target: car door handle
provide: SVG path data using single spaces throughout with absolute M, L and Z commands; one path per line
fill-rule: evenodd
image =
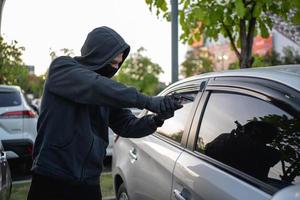
M 134 148 L 130 150 L 129 153 L 130 157 L 134 160 L 137 160 L 136 149 Z
M 181 192 L 176 189 L 174 189 L 173 192 L 175 196 L 176 199 L 179 200 L 186 200 L 186 198 L 181 195 Z

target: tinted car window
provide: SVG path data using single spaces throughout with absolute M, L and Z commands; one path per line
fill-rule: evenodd
M 267 183 L 279 188 L 284 187 L 292 183 L 300 182 L 300 125 L 299 120 L 272 104 L 253 97 L 242 95 L 226 93 L 212 93 L 207 104 L 199 132 L 199 136 L 197 142 L 197 151 L 202 153 L 250 175 Z
M 17 92 L 0 92 L 0 107 L 2 107 L 17 106 L 21 104 L 21 98 L 19 93 Z
M 192 107 L 192 104 L 196 95 L 198 94 L 194 93 L 185 93 L 183 94 L 179 94 L 181 95 L 188 98 L 183 98 L 181 99 L 181 103 L 184 107 L 176 111 L 175 110 L 174 117 L 173 117 L 165 121 L 162 127 L 159 127 L 156 132 L 171 139 L 179 143 L 181 142 L 182 135 L 190 112 Z

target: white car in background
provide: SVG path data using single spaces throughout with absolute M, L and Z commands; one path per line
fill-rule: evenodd
M 17 163 L 19 167 L 21 164 L 25 170 L 30 169 L 32 162 L 32 152 L 33 146 L 37 133 L 36 127 L 37 123 L 37 119 L 38 115 L 27 102 L 24 96 L 20 87 L 14 86 L 0 85 L 0 140 L 1 140 L 8 159 L 11 164 Z

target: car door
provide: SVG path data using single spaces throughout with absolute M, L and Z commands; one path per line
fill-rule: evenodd
M 300 128 L 299 115 L 299 94 L 291 89 L 270 81 L 249 78 L 224 80 L 220 78 L 211 80 L 200 102 L 190 130 L 188 145 L 188 150 L 182 153 L 176 163 L 174 171 L 172 199 L 189 200 L 216 199 L 234 199 L 247 200 L 258 199 L 262 200 L 271 199 L 273 194 L 282 188 L 300 182 L 299 141 Z
M 122 149 L 127 150 L 129 158 L 131 164 L 129 168 L 128 166 L 122 174 L 126 174 L 125 180 L 129 196 L 131 200 L 163 200 L 170 199 L 172 183 L 172 175 L 175 163 L 177 159 L 183 150 L 182 143 L 181 143 L 183 135 L 188 132 L 185 128 L 189 118 L 190 118 L 193 105 L 193 101 L 196 96 L 198 91 L 185 90 L 181 89 L 171 90 L 164 94 L 166 95 L 175 92 L 183 95 L 190 100 L 182 100 L 183 108 L 176 111 L 173 117 L 165 121 L 162 127 L 158 128 L 154 135 L 138 139 L 130 139 L 130 145 L 126 142 L 119 141 L 117 146 L 122 146 Z

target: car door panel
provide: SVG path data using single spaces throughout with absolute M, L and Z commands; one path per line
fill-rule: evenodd
M 288 168 L 290 163 L 295 162 L 293 158 L 289 160 L 284 160 L 285 165 L 277 166 L 284 162 L 272 165 L 277 162 L 279 148 L 274 148 L 273 144 L 271 139 L 276 135 L 276 130 L 269 127 L 279 126 L 282 136 L 291 138 L 295 141 L 296 130 L 289 130 L 287 125 L 276 124 L 273 119 L 285 121 L 286 123 L 291 122 L 298 123 L 296 118 L 280 109 L 286 109 L 288 112 L 295 113 L 295 109 L 290 109 L 290 106 L 296 107 L 300 103 L 291 102 L 279 100 L 288 90 L 281 90 L 281 86 L 277 84 L 276 87 L 271 87 L 273 83 L 262 84 L 257 87 L 257 79 L 251 86 L 249 78 L 245 80 L 247 87 L 243 88 L 243 82 L 240 82 L 239 87 L 229 87 L 230 83 L 226 82 L 226 88 L 217 83 L 213 88 L 208 84 L 207 88 L 210 92 L 205 91 L 202 99 L 201 99 L 190 130 L 188 141 L 188 150 L 182 154 L 177 161 L 174 171 L 172 199 L 267 199 L 271 199 L 273 194 L 279 189 L 288 185 L 282 178 L 283 170 L 275 170 L 283 167 Z M 297 147 L 297 145 L 292 146 L 285 143 L 293 153 Z M 250 122 L 257 128 L 250 131 Z M 268 95 L 264 94 L 265 89 L 262 86 L 268 87 Z M 263 125 L 265 131 L 259 132 L 259 127 Z M 294 183 L 299 182 L 299 177 L 295 177 Z M 229 148 L 229 144 L 234 144 L 233 148 Z M 265 169 L 269 169 L 269 173 L 265 174 Z M 267 163 L 269 168 L 263 168 Z M 240 143 L 233 143 L 239 139 Z M 246 135 L 250 132 L 252 135 Z M 264 137 L 269 140 L 263 140 Z M 268 119 L 272 116 L 272 120 Z M 274 158 L 274 161 L 269 158 Z
M 170 195 L 172 183 L 172 173 L 174 168 L 175 162 L 182 151 L 181 149 L 168 143 L 168 142 L 162 140 L 155 136 L 148 136 L 143 138 L 137 139 L 130 139 L 126 141 L 121 139 L 118 142 L 118 148 L 120 147 L 124 151 L 124 155 L 127 156 L 126 163 L 120 163 L 120 165 L 129 165 L 126 167 L 122 166 L 119 168 L 127 170 L 122 173 L 126 175 L 125 180 L 130 180 L 126 182 L 126 186 L 131 200 L 141 200 L 139 199 L 148 200 L 165 200 L 170 198 Z M 148 177 L 146 178 L 140 178 L 142 177 Z
M 172 200 L 179 200 L 175 196 L 174 191 L 178 191 L 180 192 L 184 191 L 182 195 L 184 199 L 189 200 L 219 200 L 221 196 L 223 200 L 266 200 L 271 198 L 269 194 L 267 194 L 229 174 L 189 153 L 183 152 L 178 159 L 174 171 L 174 177 L 172 191 Z
M 193 102 L 200 98 L 199 90 L 194 88 L 178 87 L 166 92 L 164 95 L 169 95 L 175 92 L 180 96 L 180 101 L 184 107 L 174 112 L 174 117 L 164 121 L 163 127 L 159 127 L 153 135 L 137 139 L 129 139 L 119 138 L 114 146 L 114 152 L 118 152 L 113 157 L 113 164 L 117 170 L 114 170 L 114 174 L 121 175 L 128 193 L 130 200 L 166 200 L 171 198 L 172 186 L 172 175 L 176 161 L 183 150 L 187 139 L 187 134 L 189 129 L 189 125 L 192 121 L 194 111 L 197 106 Z M 151 114 L 143 111 L 142 115 Z
M 143 176 L 148 178 L 144 180 L 134 179 L 131 184 L 127 183 L 127 187 L 129 192 L 131 200 L 138 199 L 142 199 L 149 200 L 170 199 L 172 182 L 172 175 L 175 163 L 182 150 L 183 137 L 188 131 L 187 124 L 191 123 L 191 119 L 193 115 L 193 111 L 195 108 L 194 100 L 197 96 L 199 97 L 197 90 L 190 90 L 178 89 L 174 91 L 171 91 L 181 95 L 181 102 L 183 107 L 175 112 L 174 117 L 165 121 L 162 127 L 159 127 L 154 135 L 139 139 L 130 139 L 132 146 L 129 153 L 130 159 L 129 159 L 132 164 L 131 169 L 136 176 L 136 177 Z

